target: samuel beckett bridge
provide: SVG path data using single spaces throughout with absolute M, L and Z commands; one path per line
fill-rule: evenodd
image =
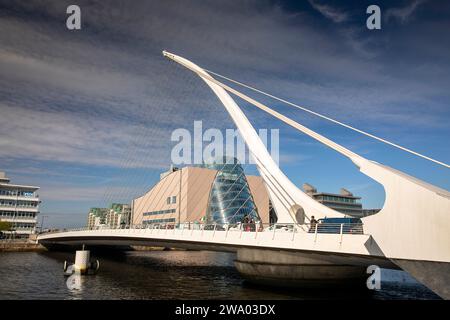
M 119 246 L 142 245 L 233 252 L 237 252 L 236 267 L 245 278 L 255 281 L 291 285 L 304 285 L 365 282 L 367 266 L 374 265 L 384 268 L 403 269 L 443 298 L 450 299 L 450 192 L 384 165 L 367 159 L 334 142 L 219 81 L 211 76 L 224 77 L 201 68 L 188 60 L 167 52 L 162 52 L 166 57 L 189 69 L 201 77 L 221 101 L 239 130 L 249 149 L 266 188 L 277 217 L 277 223 L 269 225 L 258 223 L 226 224 L 217 223 L 191 224 L 154 223 L 115 228 L 105 228 L 94 230 L 86 228 L 38 235 L 38 241 L 49 248 L 60 246 Z M 228 92 L 239 97 L 348 158 L 366 175 L 383 185 L 386 197 L 383 208 L 376 214 L 362 218 L 354 223 L 318 223 L 313 219 L 339 221 L 344 215 L 316 201 L 291 182 L 274 161 L 250 122 Z M 338 124 L 438 164 L 448 169 L 448 165 L 281 99 L 270 96 Z M 230 79 L 225 79 L 267 95 L 263 92 Z

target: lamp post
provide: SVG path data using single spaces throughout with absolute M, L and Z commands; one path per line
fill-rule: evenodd
M 41 224 L 40 229 L 40 233 L 42 233 L 44 223 L 44 219 L 49 216 L 47 215 L 42 215 Z

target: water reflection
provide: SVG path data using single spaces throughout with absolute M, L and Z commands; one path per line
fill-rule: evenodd
M 67 288 L 71 291 L 75 291 L 73 290 L 80 291 L 81 292 L 84 279 L 80 274 L 73 274 L 67 278 L 66 282 Z
M 383 283 L 381 291 L 371 291 L 364 289 L 359 291 L 351 290 L 346 291 L 325 289 L 307 290 L 290 290 L 255 286 L 244 281 L 234 267 L 235 254 L 198 251 L 153 251 L 149 252 L 132 252 L 96 257 L 100 262 L 100 269 L 98 275 L 72 278 L 70 284 L 68 278 L 63 275 L 63 264 L 65 260 L 71 261 L 75 258 L 73 254 L 57 253 L 0 253 L 0 284 L 0 299 L 322 299 L 326 298 L 339 299 L 433 299 L 437 298 L 432 292 L 414 282 L 410 283 L 395 281 L 388 283 Z

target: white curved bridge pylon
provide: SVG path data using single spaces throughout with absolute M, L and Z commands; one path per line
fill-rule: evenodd
M 228 93 L 232 93 L 336 151 L 350 159 L 359 169 L 363 173 L 378 182 L 384 187 L 386 196 L 385 203 L 380 212 L 372 216 L 362 218 L 365 232 L 369 233 L 380 249 L 387 258 L 395 259 L 396 263 L 403 260 L 450 263 L 450 195 L 448 191 L 425 182 L 389 167 L 367 159 L 338 144 L 232 88 L 216 80 L 202 68 L 186 59 L 168 52 L 164 51 L 165 56 L 191 70 L 201 77 L 217 96 L 223 104 L 238 128 L 256 162 L 257 167 L 266 184 L 270 197 L 278 216 L 278 223 L 304 222 L 295 220 L 295 215 L 298 209 L 303 209 L 307 219 L 312 216 L 319 217 L 340 217 L 342 214 L 319 203 L 307 195 L 294 184 L 288 178 L 275 163 L 253 127 L 243 112 Z

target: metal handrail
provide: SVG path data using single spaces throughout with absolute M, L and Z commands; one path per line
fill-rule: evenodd
M 229 224 L 211 223 L 198 223 L 187 222 L 183 223 L 156 223 L 129 225 L 107 226 L 85 227 L 61 230 L 50 230 L 39 234 L 50 234 L 71 231 L 106 230 L 122 229 L 123 230 L 146 229 L 156 230 L 161 229 L 166 230 L 170 229 L 179 230 L 192 230 L 211 231 L 214 233 L 222 231 L 257 232 L 271 232 L 275 233 L 290 232 L 297 233 L 307 229 L 307 233 L 320 234 L 364 234 L 363 223 L 329 223 L 323 222 L 303 224 L 288 223 L 284 224 L 242 223 Z

